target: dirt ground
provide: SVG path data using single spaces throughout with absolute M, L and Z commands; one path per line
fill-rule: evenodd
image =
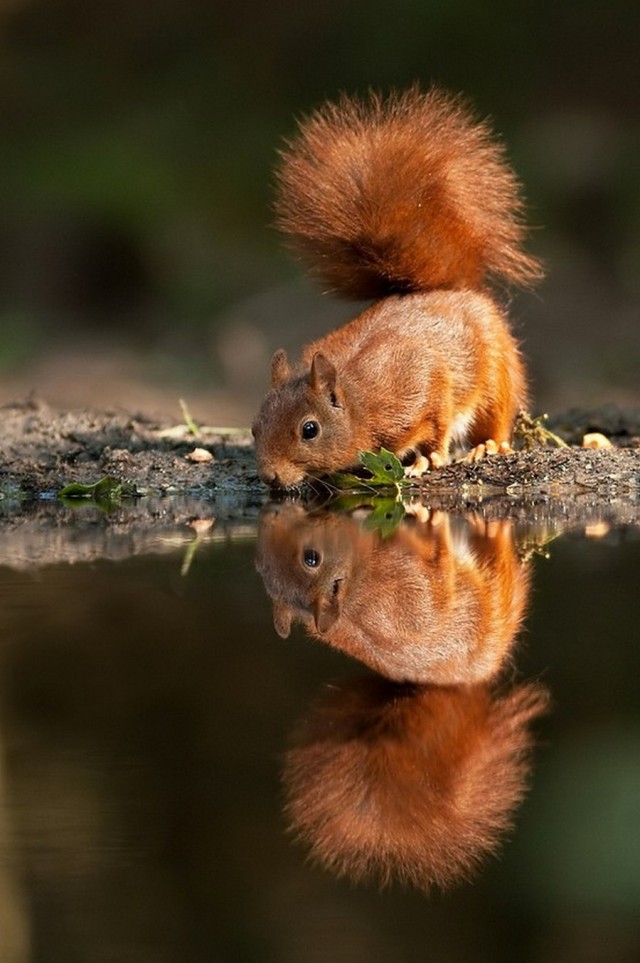
M 107 476 L 114 477 L 145 497 L 181 496 L 193 499 L 226 499 L 226 504 L 260 504 L 270 495 L 257 476 L 250 432 L 198 426 L 196 436 L 184 425 L 163 424 L 136 412 L 123 410 L 65 411 L 52 409 L 45 402 L 32 398 L 0 406 L 0 518 L 6 519 L 30 502 L 52 500 L 63 487 L 72 483 L 92 484 Z M 567 505 L 571 500 L 622 514 L 624 520 L 637 522 L 640 515 L 640 409 L 622 411 L 611 406 L 592 411 L 574 411 L 550 420 L 550 426 L 572 445 L 566 448 L 544 447 L 489 457 L 476 464 L 453 463 L 426 476 L 414 493 L 431 505 L 454 508 L 493 501 L 515 506 L 553 501 Z M 599 431 L 611 438 L 615 447 L 592 451 L 575 446 L 586 431 Z M 210 461 L 190 460 L 196 448 L 211 454 Z

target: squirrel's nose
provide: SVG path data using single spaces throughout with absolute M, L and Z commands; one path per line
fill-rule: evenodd
M 269 471 L 263 471 L 259 473 L 261 480 L 266 484 L 271 486 L 278 484 L 278 477 L 276 473 Z
M 266 484 L 270 486 L 279 486 L 281 483 L 277 472 L 269 466 L 268 467 L 260 466 L 258 473 L 261 480 Z
M 259 474 L 262 481 L 270 487 L 283 490 L 291 487 L 296 483 L 292 481 L 284 481 L 282 477 L 274 470 L 269 469 L 267 470 L 262 470 Z
M 258 458 L 258 464 L 257 465 L 259 478 L 267 485 L 274 488 L 286 489 L 299 484 L 302 481 L 303 475 L 298 473 L 294 466 L 282 465 Z

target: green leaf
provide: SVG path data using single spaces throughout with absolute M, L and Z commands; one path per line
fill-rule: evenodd
M 404 470 L 402 465 L 398 458 L 391 452 L 381 447 L 379 453 L 367 452 L 360 452 L 358 457 L 363 466 L 372 473 L 374 483 L 383 484 L 397 483 L 404 479 Z
M 397 492 L 405 481 L 403 466 L 396 455 L 382 447 L 378 453 L 364 451 L 359 452 L 358 457 L 363 467 L 369 474 L 361 477 L 352 473 L 340 472 L 331 476 L 332 482 L 340 488 L 370 489 L 370 487 L 392 489 Z
M 123 482 L 111 476 L 105 476 L 96 483 L 90 484 L 72 483 L 64 487 L 57 493 L 57 498 L 66 503 L 71 503 L 81 500 L 91 500 L 101 505 L 117 503 L 122 497 L 129 497 L 137 495 L 135 485 Z

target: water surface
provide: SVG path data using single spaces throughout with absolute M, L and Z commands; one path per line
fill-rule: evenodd
M 3 553 L 0 571 L 0 958 L 8 963 L 96 961 L 394 961 L 634 961 L 640 958 L 640 731 L 638 605 L 640 538 L 635 527 L 527 525 L 424 514 L 389 532 L 367 527 L 367 515 L 336 518 L 268 509 L 261 516 L 210 524 L 217 506 L 203 504 L 200 524 L 153 531 L 117 529 L 97 513 L 69 522 L 65 509 L 52 509 L 54 523 Z

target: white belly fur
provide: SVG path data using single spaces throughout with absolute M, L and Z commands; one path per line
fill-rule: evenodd
M 453 419 L 451 427 L 451 440 L 454 445 L 462 445 L 466 439 L 472 419 L 473 415 L 471 411 L 459 412 Z

